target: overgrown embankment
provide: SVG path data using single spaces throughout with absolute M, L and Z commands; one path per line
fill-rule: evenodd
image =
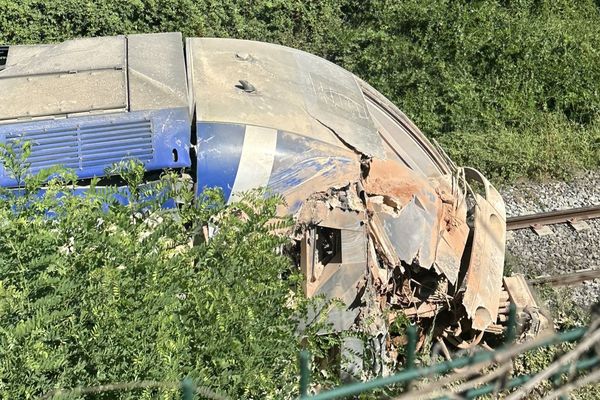
M 197 202 L 191 183 L 171 172 L 150 185 L 142 185 L 143 167 L 132 162 L 118 167 L 128 186 L 97 187 L 95 179 L 84 195 L 74 190 L 75 173 L 55 170 L 26 178 L 19 191 L 0 190 L 0 348 L 0 399 L 34 399 L 60 388 L 66 389 L 136 381 L 142 387 L 97 395 L 96 399 L 181 399 L 178 383 L 186 376 L 207 390 L 225 394 L 231 398 L 292 398 L 298 390 L 296 358 L 300 347 L 295 321 L 304 316 L 307 305 L 299 284 L 300 276 L 289 259 L 275 252 L 289 242 L 288 238 L 271 233 L 290 225 L 290 220 L 276 218 L 275 209 L 282 199 L 248 195 L 238 203 L 225 205 L 218 191 L 206 191 Z M 324 342 L 308 327 L 302 342 L 316 355 L 334 345 L 335 338 Z M 178 210 L 160 207 L 171 199 L 179 200 Z M 158 389 L 140 382 L 162 382 Z M 40 184 L 50 176 L 50 181 L 41 191 Z
M 303 49 L 334 61 L 367 80 L 397 104 L 431 137 L 437 138 L 458 162 L 476 166 L 498 181 L 527 177 L 562 176 L 573 169 L 600 168 L 600 5 L 592 0 L 451 1 L 447 0 L 408 0 L 400 2 L 385 0 L 323 0 L 315 3 L 298 0 L 215 1 L 175 0 L 98 1 L 0 0 L 0 42 L 15 44 L 61 41 L 67 38 L 141 32 L 181 31 L 188 36 L 216 36 L 269 41 Z

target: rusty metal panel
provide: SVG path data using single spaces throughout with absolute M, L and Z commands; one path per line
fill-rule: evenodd
M 469 265 L 465 278 L 463 303 L 468 315 L 473 321 L 473 329 L 483 330 L 491 324 L 496 322 L 498 313 L 497 306 L 499 299 L 503 273 L 506 235 L 506 220 L 504 204 L 502 198 L 496 190 L 478 171 L 471 169 L 464 169 L 467 177 L 478 181 L 484 188 L 485 198 L 476 192 L 475 196 L 473 239 Z
M 467 221 L 467 207 L 465 195 L 458 187 L 458 180 L 453 176 L 443 176 L 435 180 L 439 183 L 436 191 L 442 200 L 443 206 L 443 214 L 441 224 L 441 231 L 436 251 L 436 259 L 434 265 L 436 271 L 446 276 L 451 284 L 455 287 L 458 279 L 464 250 L 467 243 L 470 231 Z
M 467 167 L 463 168 L 466 180 L 471 180 L 479 182 L 483 186 L 483 190 L 485 198 L 489 204 L 493 207 L 500 218 L 504 221 L 504 225 L 506 225 L 506 214 L 504 201 L 499 193 L 483 175 L 482 173 L 477 170 L 473 168 Z
M 436 250 L 439 232 L 439 225 L 442 214 L 442 203 L 432 186 L 417 173 L 405 166 L 393 161 L 383 161 L 375 159 L 370 164 L 369 173 L 365 181 L 365 191 L 370 195 L 369 202 L 369 207 L 374 213 L 373 222 L 375 235 L 380 246 L 385 247 L 388 254 L 393 248 L 393 254 L 387 257 L 393 259 L 397 257 L 408 264 L 415 262 L 425 268 L 431 267 L 435 259 Z
M 475 202 L 474 213 L 473 240 L 469 264 L 462 286 L 464 290 L 463 301 L 467 314 L 473 321 L 473 329 L 483 330 L 491 324 L 496 322 L 498 311 L 497 306 L 501 290 L 504 262 L 506 234 L 506 217 L 503 199 L 498 192 L 480 172 L 472 168 L 464 168 L 465 178 L 470 182 L 475 181 L 483 188 L 482 194 L 474 193 Z
M 473 328 L 482 331 L 497 320 L 499 298 L 502 285 L 502 280 L 504 261 L 505 231 L 505 222 L 488 201 L 476 193 L 476 203 L 474 215 L 473 240 L 472 247 L 468 269 L 465 277 L 463 302 L 468 316 L 473 320 Z
M 438 242 L 434 266 L 437 272 L 446 276 L 451 284 L 456 284 L 459 275 L 462 257 L 469 233 L 469 228 L 465 221 L 460 221 L 453 227 L 449 229 L 443 229 Z

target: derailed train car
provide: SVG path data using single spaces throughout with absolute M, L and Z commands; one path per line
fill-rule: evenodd
M 288 205 L 279 212 L 294 215 L 299 265 L 305 277 L 306 295 L 340 300 L 343 305 L 327 311 L 334 330 L 360 330 L 371 335 L 374 348 L 385 359 L 393 358 L 400 340 L 390 335 L 389 326 L 400 317 L 433 329 L 434 335 L 460 348 L 477 345 L 485 334 L 502 335 L 509 302 L 516 304 L 523 323 L 535 333 L 544 322 L 525 282 L 519 277 L 503 278 L 505 239 L 505 211 L 502 197 L 483 175 L 474 169 L 457 167 L 439 148 L 431 144 L 404 114 L 368 84 L 347 71 L 314 55 L 277 45 L 232 39 L 183 38 L 177 33 L 169 33 L 80 39 L 49 45 L 0 47 L 0 142 L 18 147 L 27 140 L 33 145 L 29 160 L 32 172 L 58 164 L 74 169 L 82 180 L 103 175 L 106 168 L 117 161 L 134 158 L 143 162 L 148 172 L 177 167 L 191 174 L 199 192 L 205 187 L 220 186 L 229 202 L 248 189 L 263 187 L 283 195 Z M 14 187 L 16 182 L 0 167 L 0 186 Z

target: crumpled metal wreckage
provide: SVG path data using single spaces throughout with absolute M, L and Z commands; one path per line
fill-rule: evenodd
M 342 306 L 330 308 L 328 318 L 335 331 L 358 330 L 370 334 L 373 349 L 381 354 L 380 360 L 393 362 L 403 339 L 389 332 L 394 321 L 406 319 L 420 327 L 422 345 L 427 329 L 457 348 L 469 348 L 481 342 L 484 335 L 502 335 L 510 300 L 517 305 L 523 324 L 529 324 L 534 335 L 546 322 L 522 277 L 503 278 L 506 209 L 499 193 L 482 174 L 471 168 L 458 167 L 396 107 L 372 87 L 348 71 L 312 54 L 277 45 L 243 40 L 200 38 L 183 39 L 179 32 L 79 39 L 56 44 L 0 47 L 0 142 L 18 147 L 25 141 L 32 142 L 31 171 L 59 164 L 73 168 L 81 179 L 104 175 L 104 169 L 117 161 L 134 158 L 143 162 L 148 172 L 177 167 L 191 172 L 199 192 L 205 187 L 220 186 L 229 202 L 251 188 L 265 187 L 283 196 L 288 204 L 278 212 L 293 215 L 296 224 L 293 235 L 300 253 L 298 258 L 308 296 L 322 295 L 327 299 L 338 299 Z M 0 185 L 11 188 L 17 183 L 1 168 Z M 349 346 L 364 351 L 355 341 Z

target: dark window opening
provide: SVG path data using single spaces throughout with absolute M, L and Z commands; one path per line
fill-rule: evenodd
M 7 60 L 9 47 L 7 46 L 0 46 L 0 70 L 3 70 L 5 67 Z
M 318 261 L 324 266 L 330 263 L 342 263 L 341 235 L 341 231 L 338 229 L 327 228 L 318 226 L 317 229 L 316 248 L 318 252 Z

